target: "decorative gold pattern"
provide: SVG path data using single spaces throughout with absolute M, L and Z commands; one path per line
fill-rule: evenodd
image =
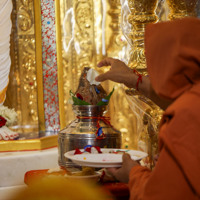
M 56 135 L 53 136 L 43 137 L 39 139 L 30 139 L 24 140 L 6 141 L 0 141 L 0 152 L 5 152 L 20 151 L 41 150 L 54 147 L 57 146 L 58 136 Z
M 57 59 L 58 77 L 58 87 L 59 101 L 59 105 L 60 123 L 60 129 L 62 129 L 65 127 L 65 123 L 64 102 L 64 98 L 63 81 L 63 68 L 62 51 L 62 42 L 61 33 L 60 16 L 60 1 L 56 1 L 55 9 L 56 15 L 56 37 L 57 55 Z
M 146 25 L 150 23 L 155 23 L 158 19 L 155 12 L 157 6 L 158 0 L 148 0 L 150 1 L 142 0 L 128 0 L 128 2 L 131 13 L 129 16 L 129 22 L 132 26 L 133 30 L 131 34 L 130 32 L 129 38 L 131 39 L 132 43 L 132 50 L 130 56 L 129 65 L 131 68 L 135 68 L 140 72 L 144 74 L 146 74 L 146 61 L 144 51 L 144 33 Z
M 36 56 L 36 65 L 37 69 L 36 73 L 37 77 L 37 95 L 38 103 L 37 101 L 38 109 L 39 129 L 39 131 L 45 131 L 45 124 L 44 109 L 43 86 L 43 78 L 42 73 L 43 75 L 42 64 L 42 41 L 41 34 L 42 36 L 41 29 L 41 14 L 40 1 L 36 0 L 34 0 L 34 6 L 35 22 L 38 22 L 36 23 L 35 24 L 35 28 L 36 52 L 35 50 Z
M 15 108 L 18 114 L 17 124 L 11 128 L 19 132 L 21 137 L 21 140 L 5 141 L 0 141 L 0 152 L 9 151 L 40 150 L 57 146 L 57 135 L 39 138 L 38 123 L 38 114 L 39 116 L 39 131 L 45 131 L 44 115 L 43 98 L 42 63 L 41 29 L 40 5 L 40 1 L 34 0 L 34 5 L 32 0 L 19 0 L 17 1 L 13 1 L 13 13 L 12 15 L 13 27 L 11 39 L 11 56 L 12 64 L 10 74 L 10 81 L 7 94 L 6 103 L 10 108 Z M 35 13 L 35 19 L 33 18 Z M 37 139 L 30 139 L 35 138 Z
M 122 34 L 120 30 L 120 0 L 109 0 L 108 4 L 104 1 L 82 0 L 55 0 L 56 6 L 56 26 L 58 69 L 59 107 L 60 112 L 61 128 L 65 127 L 74 117 L 71 106 L 68 102 L 70 89 L 76 90 L 82 69 L 86 66 L 96 68 L 96 64 L 106 55 L 119 58 L 119 52 L 125 43 L 122 39 Z M 38 115 L 39 117 L 39 130 L 45 130 L 43 96 L 42 67 L 41 25 L 40 8 L 40 1 L 34 0 L 13 0 L 14 9 L 13 14 L 13 24 L 17 24 L 13 29 L 11 46 L 12 64 L 9 87 L 7 95 L 7 106 L 16 108 L 19 118 L 15 129 L 21 132 L 38 131 Z M 132 26 L 133 30 L 129 36 L 132 42 L 132 51 L 129 63 L 132 68 L 136 68 L 145 75 L 146 69 L 144 51 L 144 29 L 146 24 L 156 22 L 157 18 L 155 14 L 155 9 L 157 4 L 157 0 L 128 0 L 131 13 L 129 16 L 129 22 Z M 137 120 L 129 110 L 129 106 L 123 96 L 123 90 L 120 85 L 116 84 L 115 87 L 116 91 L 112 97 L 111 104 L 109 111 L 113 125 L 123 133 L 123 146 L 135 147 L 136 141 L 132 134 L 136 134 L 136 122 Z M 160 111 L 144 99 L 139 94 L 138 98 L 141 102 L 145 103 L 147 107 L 143 107 L 144 113 L 140 115 L 143 121 L 143 129 L 145 134 L 140 137 L 151 143 L 149 152 L 156 152 L 156 146 L 154 146 L 157 135 L 153 134 L 157 131 L 156 122 L 159 122 Z M 183 4 L 181 0 L 177 1 L 168 1 L 174 13 L 177 13 L 174 4 Z M 190 4 L 191 8 L 185 12 L 185 16 L 189 14 L 194 17 L 193 7 L 195 2 L 191 0 Z M 25 140 L 19 141 L 5 141 L 5 144 L 22 144 Z M 105 23 L 105 10 L 110 6 L 109 14 L 106 18 L 110 24 Z M 110 83 L 103 86 L 109 90 L 115 85 Z M 35 147 L 42 141 L 39 139 L 35 139 Z M 26 148 L 22 145 L 22 149 L 18 147 L 14 149 L 21 150 Z M 36 148 L 48 148 L 41 145 Z M 180 13 L 185 9 L 179 8 Z M 146 133 L 152 136 L 150 139 Z M 30 145 L 30 148 L 37 149 L 34 147 Z M 135 98 L 132 94 L 130 97 Z M 127 118 L 132 119 L 130 122 Z M 48 142 L 48 146 L 52 142 Z
M 170 12 L 168 18 L 171 20 L 177 19 L 185 17 L 196 17 L 197 15 L 197 11 L 196 9 L 198 0 L 167 0 L 168 6 L 169 4 Z
M 18 115 L 18 118 L 16 126 L 12 128 L 21 133 L 33 131 L 37 131 L 38 129 L 37 124 L 38 126 L 37 100 L 37 82 L 36 77 L 35 46 L 34 23 L 34 8 L 32 0 L 25 1 L 25 0 L 19 1 L 13 1 L 13 12 L 12 17 L 13 25 L 11 41 L 11 57 L 12 63 L 10 75 L 10 80 L 7 95 L 6 104 L 10 107 L 15 109 Z M 28 128 L 20 128 L 24 126 Z
M 110 6 L 112 7 L 109 12 L 111 22 L 110 26 L 113 32 L 111 35 L 108 29 L 109 25 L 105 23 L 104 18 L 106 10 L 105 10 L 109 5 L 101 3 L 103 1 L 79 1 L 76 0 L 72 1 L 60 1 L 60 13 L 63 30 L 62 31 L 63 51 L 62 49 L 63 61 L 63 73 L 64 91 L 65 119 L 66 126 L 74 117 L 71 104 L 68 104 L 69 94 L 71 88 L 74 92 L 78 85 L 79 76 L 84 66 L 95 68 L 98 61 L 100 61 L 105 53 L 105 42 L 108 41 L 107 55 L 114 57 L 114 55 L 119 56 L 119 51 L 123 48 L 126 43 L 122 38 L 123 36 L 120 29 L 120 16 L 121 8 L 119 0 L 117 1 L 110 1 Z M 111 116 L 111 123 L 122 132 L 123 142 L 123 147 L 133 147 L 136 141 L 129 138 L 135 128 L 134 124 L 133 113 L 129 111 L 129 106 L 124 96 L 124 92 L 120 85 L 104 83 L 104 88 L 110 91 L 115 86 L 116 91 L 113 96 L 109 108 L 108 115 Z M 130 117 L 127 121 L 127 114 Z M 110 40 L 108 39 L 108 35 L 110 36 Z M 106 20 L 110 21 L 107 17 Z
M 97 60 L 101 59 L 101 50 L 98 55 L 98 50 L 101 49 L 101 46 L 96 45 L 96 38 L 98 38 L 98 44 L 102 45 L 99 39 L 101 37 L 101 33 L 99 33 L 98 28 L 101 29 L 100 24 L 97 23 L 94 17 L 98 14 L 94 8 L 101 10 L 101 6 L 100 1 L 84 0 L 64 1 L 60 0 L 60 17 L 62 28 L 62 37 L 63 47 L 62 51 L 63 65 L 63 73 L 64 95 L 65 127 L 74 117 L 71 104 L 68 103 L 69 95 L 69 90 L 75 91 L 78 86 L 78 82 L 81 72 L 84 67 L 90 67 L 95 68 L 96 66 Z M 97 19 L 101 22 L 101 16 Z
M 121 29 L 121 7 L 120 0 L 109 0 L 110 5 L 110 9 L 108 11 L 109 16 L 110 14 L 111 20 L 109 27 L 111 28 L 112 32 L 107 49 L 107 55 L 110 57 L 118 58 L 121 59 L 124 52 L 123 47 L 125 47 L 127 42 L 126 41 Z
M 74 1 L 74 6 L 73 4 L 74 10 L 76 23 L 75 28 L 75 35 L 74 42 L 79 45 L 80 51 L 80 55 L 77 51 L 77 58 L 78 62 L 77 62 L 79 70 L 80 69 L 82 69 L 87 66 L 92 67 L 96 64 L 96 58 L 93 54 L 93 49 L 95 49 L 94 38 L 94 17 L 93 19 L 94 13 L 93 2 L 92 0 L 82 1 L 76 0 L 78 1 Z

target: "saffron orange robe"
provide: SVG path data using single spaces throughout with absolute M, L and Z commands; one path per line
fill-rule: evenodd
M 147 67 L 152 86 L 157 94 L 161 97 L 168 99 L 174 100 L 172 104 L 165 111 L 161 121 L 159 135 L 159 159 L 152 173 L 147 167 L 137 166 L 133 167 L 130 173 L 129 179 L 130 195 L 130 200 L 193 200 L 200 199 L 200 20 L 196 18 L 186 18 L 179 20 L 159 23 L 147 26 L 145 36 L 145 44 Z

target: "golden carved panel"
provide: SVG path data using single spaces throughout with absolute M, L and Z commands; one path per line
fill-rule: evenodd
M 74 115 L 70 104 L 68 104 L 69 94 L 69 90 L 75 91 L 78 85 L 79 78 L 81 73 L 82 69 L 87 66 L 92 67 L 96 67 L 97 60 L 101 59 L 101 51 L 98 52 L 102 44 L 97 44 L 97 39 L 98 41 L 102 34 L 98 31 L 99 25 L 95 20 L 97 9 L 101 10 L 101 4 L 99 4 L 100 1 L 84 0 L 64 1 L 60 0 L 60 15 L 61 23 L 62 45 L 63 71 L 64 97 L 65 122 L 65 126 L 73 119 Z
M 87 66 L 95 68 L 97 64 L 103 57 L 110 56 L 118 58 L 122 58 L 123 54 L 123 48 L 127 44 L 120 28 L 121 16 L 120 17 L 121 9 L 120 1 L 91 1 L 82 0 L 66 1 L 60 0 L 60 12 L 62 43 L 63 74 L 64 94 L 64 108 L 65 116 L 64 127 L 75 117 L 73 113 L 71 104 L 68 103 L 69 95 L 69 90 L 75 91 L 78 85 L 79 78 L 83 67 Z M 114 86 L 116 90 L 111 100 L 109 107 L 108 115 L 111 116 L 111 122 L 114 126 L 116 128 L 122 132 L 123 144 L 122 146 L 132 148 L 136 146 L 136 124 L 134 115 L 130 110 L 129 105 L 125 97 L 124 90 L 121 85 L 108 82 L 102 84 L 107 91 L 111 91 Z M 106 69 L 100 69 L 103 71 Z
M 17 125 L 13 127 L 13 129 L 22 133 L 37 131 L 38 129 L 37 97 L 37 91 L 36 68 L 35 45 L 34 15 L 34 6 L 32 0 L 25 1 L 27 0 L 13 0 L 13 6 L 12 19 L 13 25 L 11 39 L 11 58 L 12 62 L 10 74 L 10 80 L 5 105 L 15 109 L 18 115 Z

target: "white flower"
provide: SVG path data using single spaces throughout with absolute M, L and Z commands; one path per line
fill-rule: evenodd
M 14 109 L 9 109 L 8 107 L 1 105 L 0 108 L 0 116 L 4 117 L 7 121 L 6 124 L 6 126 L 10 126 L 11 125 L 15 122 L 16 122 L 17 118 L 17 114 Z

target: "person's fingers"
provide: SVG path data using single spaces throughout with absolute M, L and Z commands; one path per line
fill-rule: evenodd
M 118 170 L 118 168 L 110 167 L 112 168 L 108 168 L 105 170 L 109 173 L 108 174 L 112 176 L 116 179 L 116 175 Z
M 110 167 L 112 168 L 109 168 L 105 169 L 109 172 L 108 173 L 112 174 L 116 172 L 118 169 L 119 168 Z
M 103 74 L 101 74 L 95 78 L 96 81 L 101 82 L 109 79 L 109 74 L 111 73 L 107 72 Z
M 131 154 L 125 153 L 124 153 L 122 158 L 123 162 L 122 166 L 127 166 L 125 167 L 129 166 L 131 170 L 132 167 L 141 164 L 139 162 L 132 159 L 130 155 Z
M 104 59 L 97 64 L 98 67 L 107 66 L 112 65 L 115 59 L 108 57 Z

